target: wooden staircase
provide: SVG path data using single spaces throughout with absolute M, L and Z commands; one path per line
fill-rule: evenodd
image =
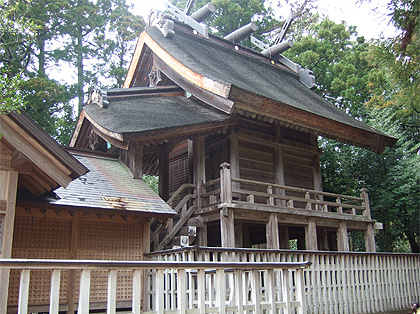
M 175 199 L 181 195 L 185 194 L 181 201 L 179 201 L 173 209 L 177 212 L 177 215 L 166 225 L 154 222 L 155 225 L 151 234 L 151 240 L 158 244 L 155 248 L 155 250 L 159 251 L 169 247 L 175 247 L 190 246 L 195 240 L 197 233 L 197 228 L 203 227 L 203 223 L 202 219 L 193 216 L 197 209 L 196 199 L 197 197 L 196 190 L 192 193 L 188 193 L 188 191 L 197 187 L 193 184 L 183 184 L 173 194 L 167 202 L 171 207 Z M 162 240 L 162 234 L 164 235 Z

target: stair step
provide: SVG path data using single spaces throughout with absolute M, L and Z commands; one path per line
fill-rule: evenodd
M 179 234 L 182 236 L 190 236 L 195 237 L 197 233 L 197 228 L 196 226 L 192 226 L 188 225 L 189 226 L 182 227 Z
M 198 217 L 193 217 L 189 219 L 187 224 L 190 226 L 195 226 L 199 228 L 202 228 L 204 225 L 203 218 L 200 216 L 196 216 Z

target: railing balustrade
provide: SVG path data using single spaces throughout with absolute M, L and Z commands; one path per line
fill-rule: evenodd
M 192 247 L 151 253 L 147 254 L 148 258 L 158 260 L 185 261 L 199 260 L 207 262 L 222 261 L 263 263 L 278 262 L 295 262 L 310 261 L 313 265 L 304 271 L 304 285 L 306 300 L 307 312 L 315 314 L 325 314 L 381 313 L 389 311 L 407 310 L 412 302 L 420 299 L 420 254 L 371 253 L 359 252 L 333 252 L 278 250 L 248 249 L 201 247 Z M 289 282 L 293 284 L 293 280 L 290 276 Z
M 215 180 L 202 184 L 203 191 L 199 195 L 201 200 L 200 205 L 199 212 L 203 212 L 215 208 L 221 204 L 250 204 L 267 205 L 282 208 L 293 208 L 298 210 L 302 209 L 353 215 L 362 215 L 367 218 L 371 218 L 370 214 L 368 194 L 363 188 L 360 197 L 339 194 L 294 187 L 239 178 L 231 177 L 231 173 L 229 168 L 229 164 L 225 163 L 222 166 L 220 179 Z
M 31 306 L 29 292 L 38 282 L 31 282 L 31 272 L 42 270 L 51 271 L 49 307 L 43 310 L 53 314 L 63 309 L 60 304 L 60 276 L 63 271 L 74 270 L 80 271 L 77 314 L 88 314 L 90 309 L 90 296 L 97 289 L 104 289 L 91 283 L 92 274 L 99 271 L 108 275 L 108 284 L 106 306 L 106 313 L 116 313 L 117 303 L 117 292 L 119 288 L 118 272 L 131 273 L 132 295 L 131 312 L 135 314 L 144 313 L 234 313 L 252 312 L 257 313 L 306 313 L 303 269 L 310 266 L 310 262 L 269 262 L 265 263 L 247 262 L 228 262 L 164 261 L 144 261 L 140 262 L 124 261 L 45 260 L 25 259 L 0 259 L 0 271 L 20 270 L 19 302 L 17 310 L 19 314 L 27 314 Z

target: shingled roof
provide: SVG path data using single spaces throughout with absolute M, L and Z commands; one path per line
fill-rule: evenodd
M 89 172 L 71 182 L 67 188 L 59 188 L 54 191 L 57 197 L 56 199 L 49 200 L 50 204 L 55 205 L 83 208 L 92 208 L 115 211 L 120 214 L 124 213 L 127 214 L 152 217 L 159 216 L 172 216 L 176 212 L 163 200 L 141 179 L 133 179 L 132 175 L 129 171 L 118 159 L 77 153 L 73 153 L 73 156 L 89 170 Z
M 149 27 L 141 34 L 124 86 L 132 88 L 141 85 L 151 68 L 150 62 L 171 80 L 196 97 L 225 113 L 232 114 L 257 114 L 310 133 L 332 138 L 380 152 L 396 143 L 395 139 L 364 124 L 327 101 L 300 82 L 299 76 L 280 63 L 249 49 L 211 35 L 207 38 L 197 34 L 181 23 L 175 22 L 174 38 L 165 37 L 157 27 Z
M 108 95 L 109 104 L 107 108 L 102 108 L 96 104 L 92 104 L 84 106 L 85 114 L 99 125 L 112 132 L 116 132 L 124 136 L 135 133 L 141 133 L 165 129 L 170 129 L 208 123 L 213 124 L 218 122 L 222 122 L 230 118 L 229 115 L 210 107 L 201 106 L 184 96 L 168 96 L 162 97 L 138 94 L 131 95 L 127 93 L 117 97 L 112 97 L 116 93 L 123 93 L 124 89 L 107 91 Z M 146 92 L 154 88 L 133 88 L 141 92 Z

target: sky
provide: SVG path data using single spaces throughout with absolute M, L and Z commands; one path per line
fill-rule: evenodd
M 342 20 L 346 21 L 348 25 L 352 25 L 357 26 L 358 33 L 368 39 L 375 38 L 379 38 L 382 34 L 386 37 L 391 37 L 395 36 L 395 31 L 393 27 L 389 25 L 389 18 L 386 16 L 387 12 L 386 5 L 388 1 L 384 0 L 374 0 L 366 1 L 362 4 L 356 3 L 358 0 L 318 0 L 318 6 L 319 12 L 327 16 L 338 24 Z M 127 2 L 133 3 L 135 8 L 133 13 L 142 15 L 146 19 L 152 7 L 164 11 L 164 0 L 128 0 Z M 289 14 L 288 9 L 277 12 L 279 17 L 286 19 Z M 273 8 L 277 0 L 271 0 Z

